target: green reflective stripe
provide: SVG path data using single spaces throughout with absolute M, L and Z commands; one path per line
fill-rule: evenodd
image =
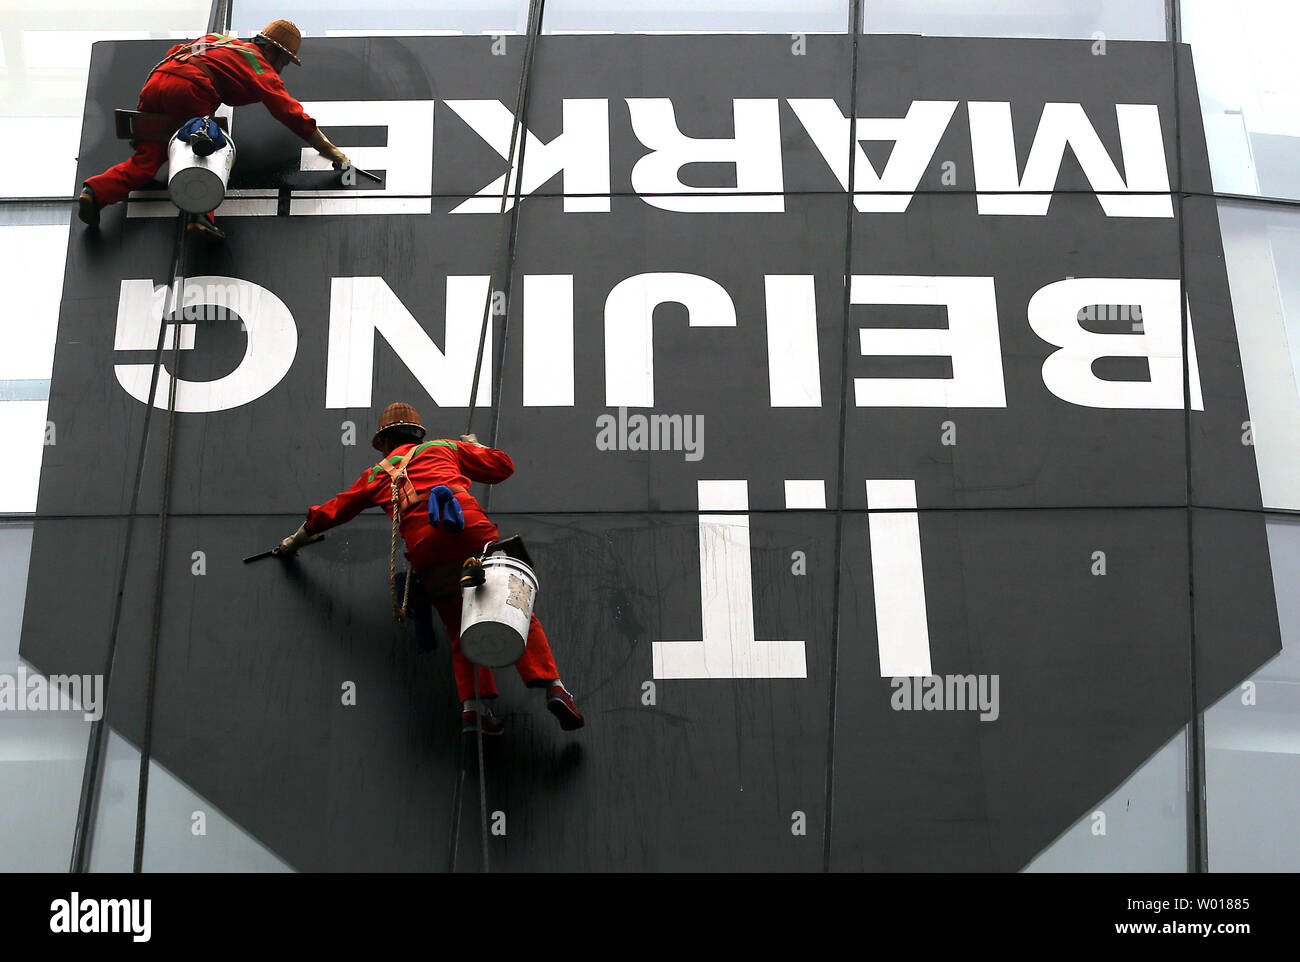
M 245 47 L 239 47 L 240 52 L 247 58 L 257 74 L 261 74 L 265 72 L 254 53 Z
M 442 446 L 456 449 L 456 442 L 445 440 L 431 440 L 422 443 L 415 448 L 411 455 L 412 460 L 426 449 L 432 446 Z M 382 466 L 385 462 L 381 462 L 373 467 L 370 473 L 369 481 L 373 483 L 384 470 Z M 395 467 L 401 462 L 403 455 L 394 455 L 387 459 L 387 463 Z

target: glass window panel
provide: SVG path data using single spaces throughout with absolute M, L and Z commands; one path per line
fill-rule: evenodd
M 0 872 L 62 872 L 68 870 L 80 793 L 89 726 L 80 712 L 27 711 L 0 711 L 0 792 L 5 800 L 0 825 Z M 21 665 L 29 680 L 37 672 L 23 661 Z M 15 667 L 5 669 L 14 674 Z
M 1297 390 L 1296 370 L 1300 362 L 1300 210 L 1269 204 L 1222 201 L 1218 204 L 1222 236 L 1264 506 L 1300 510 L 1300 394 Z
M 43 161 L 33 166 L 16 150 L 0 158 L 0 195 L 12 197 L 62 196 L 73 192 L 76 157 L 92 43 L 102 39 L 193 37 L 206 28 L 211 0 L 157 0 L 146 5 L 118 6 L 92 3 L 87 0 L 24 0 L 0 5 L 0 40 L 4 53 L 4 65 L 0 80 L 0 144 L 40 143 Z
M 99 780 L 94 822 L 90 835 L 90 871 L 99 873 L 132 871 L 133 864 L 139 769 L 139 751 L 132 745 L 110 728 L 103 750 L 102 772 Z M 150 766 L 151 782 L 155 768 Z
M 543 19 L 543 31 L 547 33 L 586 32 L 638 33 L 643 32 L 738 32 L 781 33 L 804 32 L 843 33 L 847 31 L 852 9 L 849 0 L 665 0 L 650 4 L 628 4 L 623 0 L 547 0 Z
M 17 661 L 26 590 L 26 585 L 33 526 L 30 521 L 0 523 L 0 582 L 0 664 L 12 667 Z
M 1181 731 L 1111 794 L 1083 816 L 1024 869 L 1028 872 L 1183 872 L 1187 871 L 1186 790 L 1186 733 Z M 1105 815 L 1104 834 L 1097 832 L 1097 811 Z
M 1166 40 L 1165 6 L 1162 0 L 1001 0 L 868 0 L 864 5 L 864 31 L 874 33 L 911 33 L 935 36 L 1035 37 L 1088 39 L 1100 34 L 1115 40 Z
M 35 511 L 41 461 L 44 450 L 47 400 L 0 400 L 0 444 L 4 453 L 6 470 L 0 473 L 0 513 L 30 513 Z
M 67 243 L 68 229 L 67 225 L 8 226 L 0 224 L 0 289 L 6 292 L 6 322 L 0 359 L 0 398 L 5 398 L 3 382 L 16 379 L 50 379 Z
M 1290 0 L 1244 0 L 1227 6 L 1218 0 L 1181 0 L 1182 39 L 1191 45 L 1216 191 L 1300 198 L 1300 78 L 1294 69 L 1294 37 L 1300 26 L 1300 7 Z
M 37 143 L 42 145 L 41 163 L 33 167 L 24 151 L 0 150 L 0 197 L 45 197 L 70 196 L 75 188 L 76 160 L 79 147 L 81 117 L 79 106 L 77 115 L 64 117 L 13 117 L 0 115 L 0 142 L 8 144 L 24 144 Z
M 1300 825 L 1295 816 L 1295 800 L 1300 794 L 1300 596 L 1294 588 L 1300 581 L 1300 518 L 1272 516 L 1268 522 L 1268 538 L 1284 649 L 1244 685 L 1229 693 L 1205 714 L 1206 764 L 1206 795 L 1210 870 L 1222 872 L 1300 872 Z
M 300 0 L 233 0 L 231 25 L 238 36 L 251 36 L 272 20 L 282 18 L 292 20 L 307 37 L 320 36 L 390 33 L 407 34 L 450 33 L 455 34 L 524 33 L 528 16 L 528 0 L 484 0 L 470 4 L 457 0 L 378 0 L 372 3 Z
M 289 872 L 291 867 L 155 761 L 150 761 L 143 871 L 150 872 Z M 94 872 L 130 872 L 133 866 L 140 757 L 139 750 L 116 732 L 110 732 L 105 751 L 105 762 L 92 838 L 90 871 Z M 192 830 L 194 812 L 203 812 L 206 835 L 195 835 Z
M 68 869 L 89 727 L 81 712 L 41 711 L 24 700 L 24 710 L 0 710 L 0 798 L 4 799 L 0 824 L 0 872 L 62 872 Z M 33 526 L 28 522 L 0 524 L 0 671 L 18 691 L 33 690 L 35 669 L 18 656 Z
M 21 33 L 23 62 L 28 75 L 37 78 L 46 73 L 53 75 L 62 74 L 84 76 L 89 69 L 92 44 L 100 40 L 125 40 L 148 39 L 150 35 L 148 31 L 109 30 L 105 31 L 33 29 Z

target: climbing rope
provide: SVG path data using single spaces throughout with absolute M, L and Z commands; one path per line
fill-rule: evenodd
M 524 121 L 523 115 L 536 38 L 539 33 L 544 0 L 530 0 L 528 25 L 509 148 L 507 154 L 507 166 L 498 214 L 498 225 L 491 258 L 490 281 L 485 299 L 475 366 L 472 380 L 465 434 L 471 436 L 488 329 L 491 319 L 491 307 L 496 286 L 498 261 L 506 223 L 505 214 L 513 180 L 517 199 L 522 182 L 522 165 L 523 147 L 518 137 Z M 516 148 L 520 157 L 516 161 Z
M 478 725 L 477 740 L 478 777 L 479 781 L 482 858 L 482 873 L 490 873 L 490 861 L 488 841 L 489 837 L 486 798 L 486 789 L 483 736 L 483 705 L 480 687 L 479 667 L 474 665 L 475 689 L 475 708 Z
M 181 354 L 181 317 L 175 315 L 182 302 L 185 283 L 184 251 L 189 215 L 182 212 L 178 218 L 178 232 L 173 260 L 171 303 L 167 314 L 161 319 L 149 394 L 149 407 L 146 413 L 136 484 L 132 500 L 131 521 L 140 490 L 140 479 L 149 433 L 149 415 L 156 403 L 157 382 L 160 376 L 165 333 L 168 329 L 167 318 L 172 317 L 172 356 L 167 405 L 168 420 L 161 484 L 158 539 L 147 681 L 145 689 L 144 721 L 138 778 L 136 824 L 132 873 L 141 873 L 144 854 L 149 770 L 151 759 L 153 720 L 162 609 L 171 476 L 175 429 L 177 392 Z M 88 867 L 88 852 L 85 847 L 89 832 L 90 807 L 84 805 L 86 794 L 93 800 L 98 786 L 92 786 L 83 795 L 84 816 L 79 814 L 78 834 L 74 841 L 73 870 L 85 871 Z M 123 583 L 119 585 L 117 607 L 120 612 L 130 534 L 123 554 Z M 110 659 L 110 668 L 115 656 L 118 612 L 115 613 Z M 223 20 L 229 21 L 229 6 L 218 0 Z M 82 842 L 82 851 L 77 851 L 76 842 Z M 88 757 L 87 772 L 93 771 Z M 213 23 L 219 12 L 213 9 Z M 97 780 L 97 769 L 91 780 Z
M 397 598 L 396 581 L 396 557 L 399 538 L 400 511 L 399 480 L 406 480 L 405 470 L 392 478 L 392 531 L 390 553 L 390 593 L 395 621 L 400 623 L 404 620 L 409 602 L 410 586 L 413 575 L 409 565 L 405 576 L 403 595 L 400 604 Z
M 105 695 L 111 694 L 114 669 L 116 664 L 127 573 L 133 544 L 138 502 L 141 495 L 151 422 L 164 355 L 167 325 L 160 322 L 154 354 L 148 396 L 151 401 L 145 410 L 122 548 L 103 675 Z M 107 709 L 92 723 L 85 761 L 69 870 L 75 873 L 89 872 L 92 825 L 97 808 L 102 777 L 109 714 Z M 176 279 L 183 275 L 183 253 L 187 216 L 182 213 L 177 220 L 177 232 L 170 275 Z
M 523 125 L 527 91 L 536 39 L 540 31 L 544 0 L 530 0 L 525 45 L 507 160 L 492 256 L 488 289 L 486 294 L 470 396 L 465 435 L 471 435 L 483 360 L 500 253 L 506 222 L 506 208 L 513 180 L 516 188 L 516 205 L 522 182 L 522 162 L 523 146 L 518 135 Z M 477 751 L 482 855 L 482 872 L 490 872 L 489 842 L 483 733 L 483 707 L 479 677 L 479 667 L 474 665 Z M 516 159 L 517 147 L 519 155 L 518 165 Z
M 132 872 L 142 873 L 146 831 L 147 800 L 152 749 L 153 721 L 164 587 L 166 541 L 168 528 L 171 481 L 182 339 L 180 335 L 182 317 L 177 314 L 182 304 L 185 284 L 184 243 L 185 235 L 183 231 L 180 236 L 169 309 L 162 322 L 163 329 L 167 328 L 167 318 L 172 318 L 172 355 L 167 404 L 167 424 L 158 519 L 159 524 L 151 622 L 148 670 L 144 699 L 144 724 L 141 742 L 137 792 L 136 826 Z M 181 214 L 180 221 L 187 224 L 190 216 Z M 157 399 L 151 395 L 150 401 L 153 405 Z

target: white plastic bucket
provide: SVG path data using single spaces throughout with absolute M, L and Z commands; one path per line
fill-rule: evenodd
M 485 583 L 479 587 L 464 589 L 462 593 L 461 651 L 469 661 L 482 667 L 499 668 L 514 664 L 523 656 L 538 586 L 537 578 L 528 564 L 504 554 L 492 554 L 483 560 Z
M 198 215 L 214 210 L 223 200 L 235 156 L 235 146 L 227 133 L 227 144 L 206 157 L 197 156 L 187 142 L 171 137 L 168 149 L 169 170 L 168 189 L 171 200 L 180 210 Z

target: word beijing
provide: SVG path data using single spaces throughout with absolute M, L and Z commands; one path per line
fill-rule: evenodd
M 839 383 L 833 375 L 824 377 L 818 332 L 817 279 L 812 275 L 763 274 L 763 315 L 739 317 L 731 293 L 715 280 L 696 273 L 654 272 L 633 275 L 616 283 L 605 298 L 602 318 L 582 317 L 582 338 L 603 338 L 604 397 L 595 400 L 610 408 L 650 408 L 673 401 L 656 393 L 655 324 L 659 305 L 682 305 L 690 328 L 734 329 L 733 342 L 709 334 L 709 343 L 729 354 L 750 339 L 765 339 L 767 400 L 772 408 L 823 406 L 824 382 Z M 1046 389 L 1062 401 L 1087 408 L 1169 410 L 1183 408 L 1183 339 L 1180 282 L 1169 278 L 1074 277 L 1046 283 L 1029 298 L 1023 316 L 1044 345 L 1040 376 Z M 861 358 L 941 358 L 951 363 L 951 377 L 853 377 L 853 403 L 861 407 L 1005 408 L 1007 404 L 994 277 L 856 274 L 849 278 L 851 342 Z M 371 407 L 373 373 L 380 340 L 403 362 L 435 405 L 468 406 L 489 276 L 447 276 L 443 344 L 430 335 L 439 319 L 415 316 L 381 276 L 332 277 L 327 325 L 324 403 L 330 409 Z M 178 380 L 175 401 L 180 412 L 213 412 L 249 404 L 275 388 L 294 365 L 299 328 L 289 308 L 274 291 L 236 277 L 203 276 L 186 279 L 183 306 L 214 305 L 238 317 L 247 334 L 246 353 L 233 371 L 211 381 Z M 574 407 L 576 346 L 573 274 L 525 275 L 522 281 L 522 405 L 526 407 Z M 168 290 L 145 278 L 121 281 L 114 346 L 116 351 L 152 352 L 159 342 L 194 350 L 200 324 L 183 322 L 187 311 L 169 311 Z M 945 317 L 945 326 L 919 329 L 871 326 L 889 313 L 867 308 L 929 304 Z M 129 395 L 148 404 L 152 364 L 143 356 L 115 364 L 116 379 Z M 1094 374 L 1094 361 L 1114 357 L 1142 358 L 1148 371 L 1140 380 L 1108 380 Z M 1122 305 L 1142 321 L 1116 334 L 1089 328 L 1098 306 Z M 1204 409 L 1190 323 L 1186 332 L 1191 408 Z M 477 403 L 489 406 L 495 353 L 490 324 Z M 163 368 L 155 397 L 160 406 L 167 402 L 171 373 Z

